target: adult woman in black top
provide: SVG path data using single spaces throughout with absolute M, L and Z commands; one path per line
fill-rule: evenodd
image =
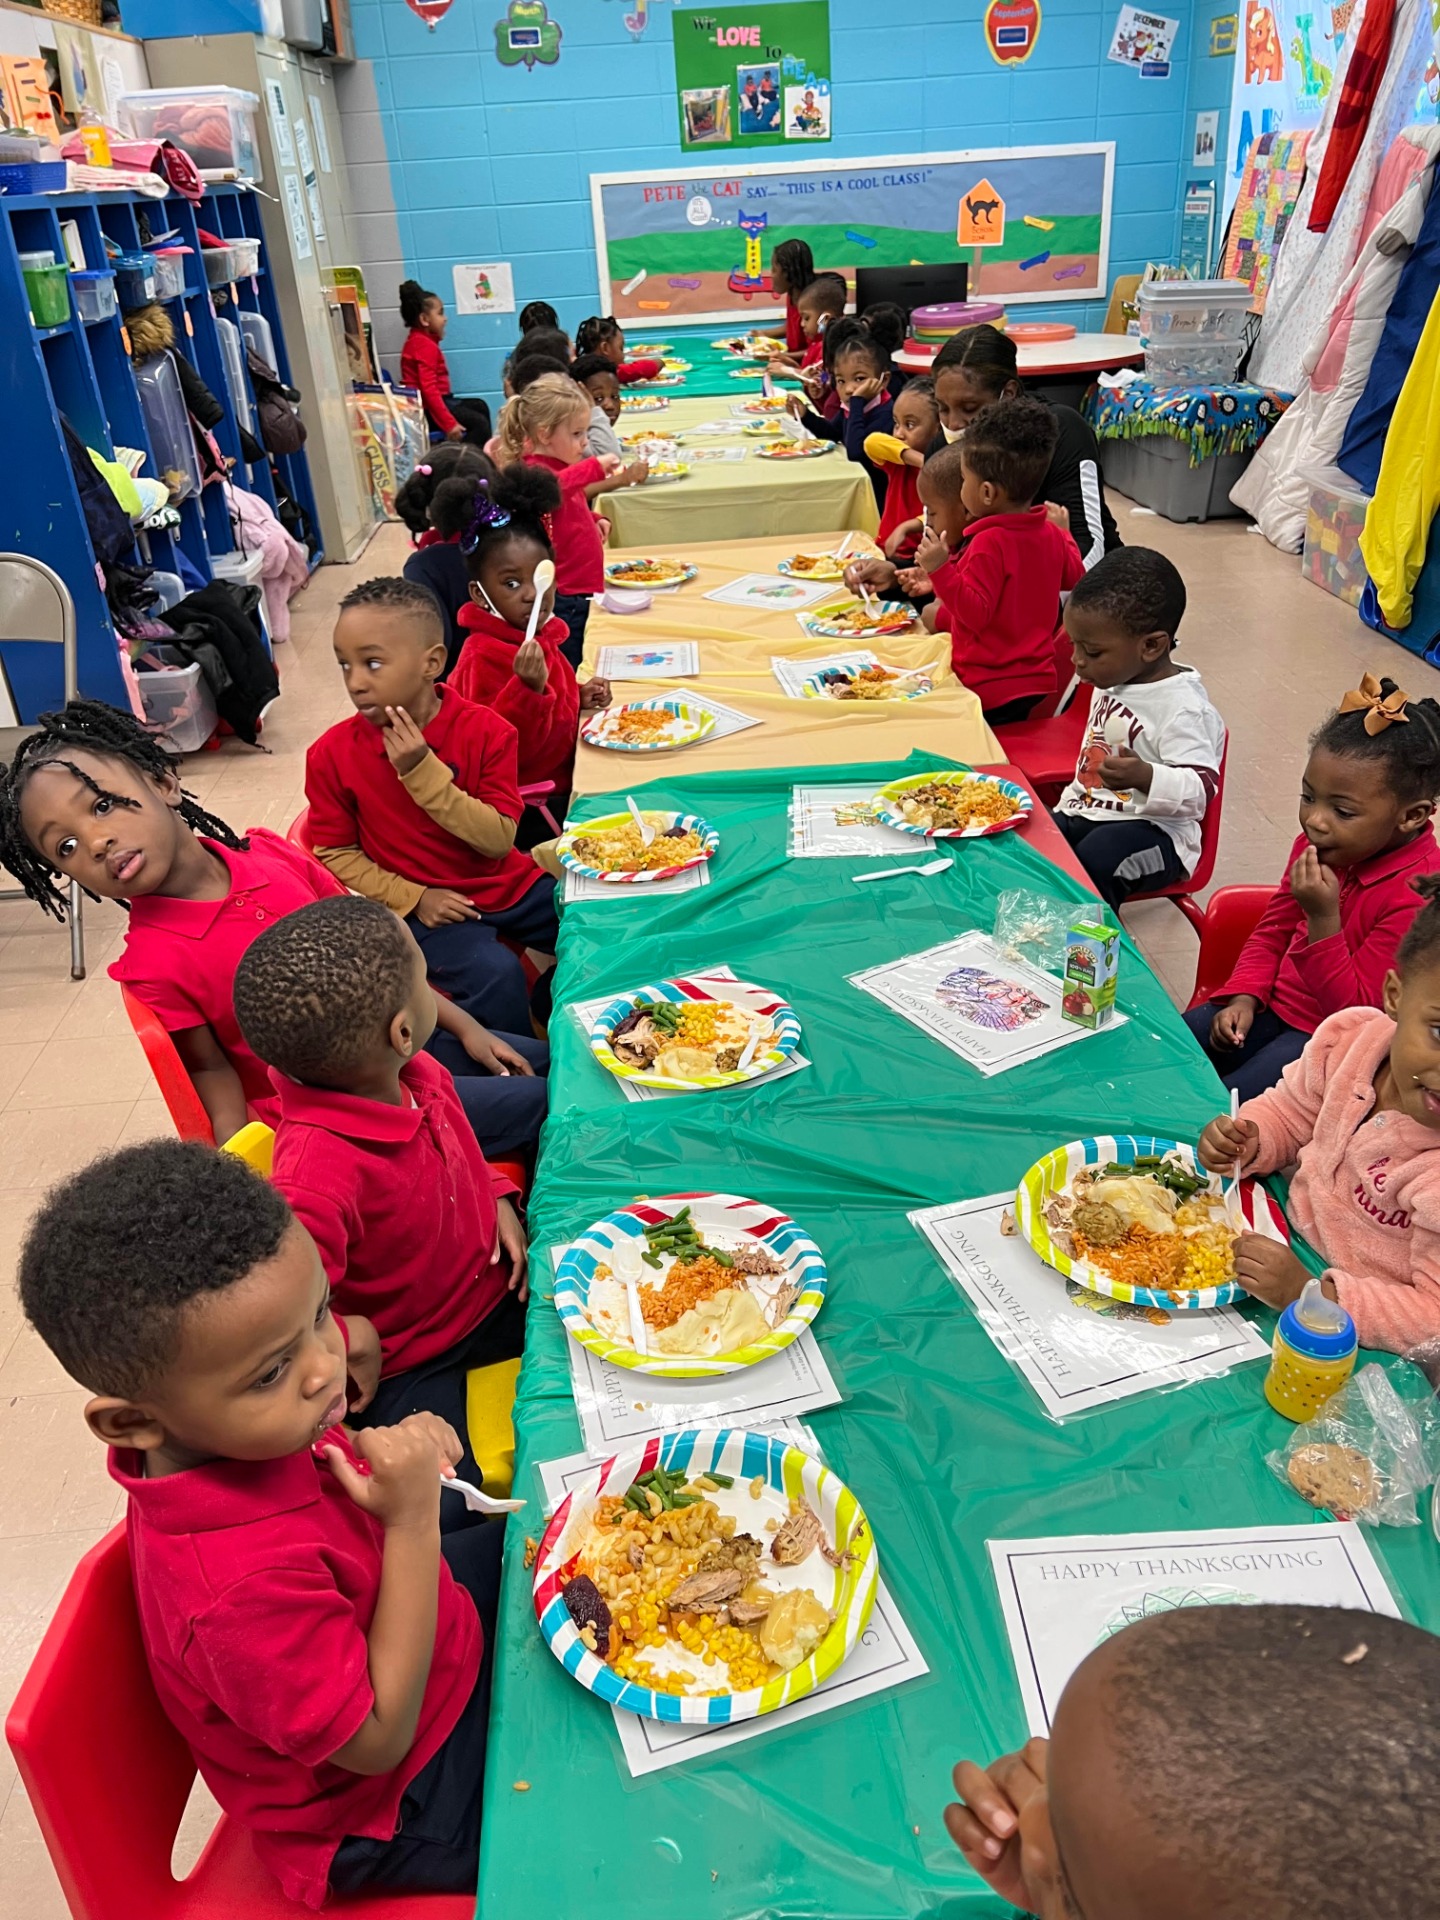
M 1087 569 L 1112 548 L 1123 544 L 1105 499 L 1097 438 L 1088 423 L 1072 407 L 1052 406 L 1059 431 L 1054 457 L 1037 498 L 1066 508 L 1070 528 Z M 1023 390 L 1017 372 L 1017 352 L 1014 342 L 991 325 L 977 325 L 958 332 L 941 348 L 934 361 L 935 398 L 946 438 L 954 440 L 985 405 L 1019 395 Z

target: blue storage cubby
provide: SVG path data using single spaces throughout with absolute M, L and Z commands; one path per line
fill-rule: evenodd
M 9 396 L 10 456 L 0 471 L 0 549 L 25 552 L 48 563 L 66 581 L 76 604 L 80 685 L 85 695 L 128 705 L 114 632 L 61 432 L 62 412 L 88 446 L 110 459 L 118 446 L 144 450 L 146 476 L 159 476 L 139 400 L 120 313 L 87 323 L 75 311 L 58 327 L 34 327 L 18 259 L 20 252 L 48 250 L 65 260 L 60 221 L 75 220 L 89 269 L 106 265 L 107 245 L 128 252 L 169 241 L 188 248 L 184 291 L 164 302 L 174 325 L 176 351 L 187 357 L 225 410 L 213 434 L 223 453 L 237 462 L 231 480 L 276 505 L 268 459 L 245 465 L 215 322 L 216 310 L 263 312 L 274 334 L 281 380 L 290 380 L 280 316 L 267 272 L 259 211 L 252 195 L 239 187 L 215 186 L 197 207 L 174 194 L 163 200 L 125 194 L 0 196 L 0 388 Z M 233 550 L 235 543 L 220 489 L 213 484 L 178 505 L 180 526 L 146 534 L 150 565 L 173 574 L 180 553 L 204 580 L 212 578 L 212 557 Z M 259 271 L 236 287 L 207 288 L 198 235 L 198 229 L 261 242 Z M 53 686 L 26 660 L 0 646 L 22 719 L 63 699 L 58 653 L 53 655 Z M 284 485 L 317 529 L 319 525 L 304 451 L 274 462 Z M 138 565 L 146 559 L 138 545 L 129 557 Z

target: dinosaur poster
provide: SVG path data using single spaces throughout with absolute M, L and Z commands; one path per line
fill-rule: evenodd
M 758 147 L 830 140 L 832 104 L 828 0 L 767 0 L 765 5 L 708 9 L 676 8 L 671 17 L 682 148 Z
M 1327 102 L 1354 11 L 1353 0 L 1243 0 L 1223 160 L 1226 213 L 1240 191 L 1243 173 L 1256 141 L 1268 136 L 1306 132 L 1317 127 Z
M 665 324 L 770 320 L 780 309 L 770 290 L 769 259 L 777 242 L 796 237 L 810 245 L 817 267 L 853 277 L 856 268 L 967 261 L 973 298 L 1001 300 L 1008 305 L 1103 297 L 1108 287 L 1108 243 L 1114 147 L 1108 143 L 907 155 L 845 161 L 748 159 L 727 169 L 720 154 L 708 169 L 590 175 L 602 309 L 624 320 L 664 320 Z

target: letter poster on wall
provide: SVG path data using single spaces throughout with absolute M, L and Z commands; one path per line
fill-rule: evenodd
M 675 9 L 672 19 L 681 144 L 685 149 L 762 147 L 830 140 L 831 102 L 828 0 L 796 0 L 792 3 L 712 9 Z

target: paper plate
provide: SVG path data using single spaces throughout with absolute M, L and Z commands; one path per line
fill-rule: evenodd
M 740 429 L 742 435 L 749 438 L 766 439 L 791 438 L 779 419 L 762 417 L 742 422 Z
M 933 773 L 908 776 L 888 784 L 880 789 L 873 802 L 879 819 L 887 826 L 922 837 L 944 838 L 985 837 L 1017 827 L 1033 810 L 1033 799 L 1024 788 L 999 776 L 950 768 Z M 907 791 L 936 781 L 963 783 L 974 782 L 994 787 L 1017 802 L 1020 811 L 1005 820 L 978 827 L 959 829 L 938 827 L 924 828 L 907 820 L 896 803 Z
M 746 414 L 759 415 L 772 415 L 785 412 L 787 408 L 787 401 L 783 396 L 777 395 L 766 396 L 761 394 L 741 404 L 738 410 Z
M 1163 1154 L 1178 1146 L 1190 1167 L 1195 1169 L 1194 1148 L 1188 1143 L 1149 1136 L 1098 1136 L 1062 1145 L 1040 1159 L 1023 1175 L 1015 1194 L 1015 1215 L 1019 1233 L 1052 1269 L 1090 1290 L 1125 1302 L 1176 1311 L 1207 1310 L 1226 1305 L 1242 1295 L 1243 1289 L 1234 1280 L 1217 1287 L 1177 1291 L 1133 1285 L 1115 1280 L 1088 1261 L 1069 1255 L 1053 1241 L 1044 1210 L 1052 1196 L 1064 1191 L 1083 1166 L 1132 1161 L 1136 1155 Z M 1240 1190 L 1240 1209 L 1248 1227 L 1283 1242 L 1289 1239 L 1283 1219 L 1260 1184 L 1243 1179 Z
M 842 623 L 836 616 L 838 612 L 861 603 L 848 600 L 842 604 L 833 600 L 815 609 L 796 615 L 802 627 L 811 636 L 857 640 L 886 637 L 892 638 L 909 631 L 916 624 L 913 610 L 907 603 L 883 601 L 879 603 L 885 624 L 875 622 L 859 627 Z
M 665 356 L 662 361 L 662 370 L 665 374 L 682 375 L 693 370 L 693 363 L 684 359 Z M 658 357 L 652 354 L 645 357 Z
M 800 1024 L 792 1008 L 769 989 L 749 982 L 725 980 L 719 993 L 685 978 L 650 983 L 617 996 L 599 1013 L 588 1035 L 590 1050 L 599 1063 L 619 1078 L 634 1080 L 639 1085 L 691 1093 L 741 1084 L 763 1077 L 787 1060 L 799 1044 Z M 671 1078 L 618 1060 L 610 1045 L 613 1030 L 632 1010 L 662 1002 L 712 1001 L 727 1000 L 767 1017 L 776 1029 L 776 1037 L 769 1047 L 756 1053 L 749 1066 L 687 1079 Z
M 619 436 L 623 448 L 631 455 L 648 459 L 668 459 L 677 457 L 680 449 L 679 440 L 642 429 Z
M 716 717 L 713 711 L 688 703 L 682 696 L 659 696 L 647 700 L 626 702 L 624 706 L 593 710 L 587 713 L 581 725 L 581 737 L 590 745 L 611 750 L 646 753 L 671 750 L 686 747 L 707 737 L 715 728 Z M 607 727 L 613 727 L 617 714 L 634 709 L 653 710 L 666 709 L 679 724 L 666 735 L 650 742 L 628 742 L 607 735 Z
M 757 457 L 786 460 L 815 458 L 834 452 L 834 444 L 824 440 L 787 440 L 759 446 L 755 450 Z
M 901 684 L 893 691 L 881 696 L 882 701 L 912 700 L 923 697 L 933 691 L 933 680 L 928 669 L 918 669 L 913 672 L 901 669 L 890 668 L 899 678 Z M 827 668 L 809 676 L 802 685 L 806 697 L 833 700 L 838 698 L 832 689 L 833 679 L 838 673 L 848 680 L 857 677 L 858 670 Z M 848 703 L 860 709 L 877 703 L 870 701 L 856 701 Z
M 775 563 L 775 572 L 803 580 L 821 583 L 840 582 L 846 561 L 837 559 L 831 553 L 818 554 L 799 554 L 781 559 Z M 833 571 L 825 567 L 812 571 L 797 568 L 796 561 L 802 558 L 818 559 L 829 562 Z
M 575 840 L 595 831 L 623 826 L 633 820 L 628 811 L 587 820 L 565 830 L 556 844 L 557 857 L 565 867 L 583 878 L 610 884 L 628 885 L 649 884 L 673 878 L 689 869 L 701 866 L 719 850 L 719 835 L 701 818 L 690 814 L 642 808 L 642 817 L 661 831 L 674 827 L 696 832 L 702 837 L 703 851 L 664 867 L 637 871 L 606 871 L 591 867 L 578 858 L 573 849 Z
M 609 1704 L 661 1721 L 702 1726 L 724 1724 L 769 1713 L 809 1694 L 840 1667 L 858 1644 L 874 1606 L 879 1560 L 869 1522 L 853 1493 L 823 1463 L 776 1435 L 714 1428 L 675 1432 L 631 1447 L 593 1470 L 564 1500 L 545 1531 L 534 1567 L 533 1596 L 536 1617 L 545 1643 L 579 1684 Z M 826 1544 L 848 1556 L 842 1568 L 833 1568 L 816 1551 L 796 1569 L 764 1564 L 766 1584 L 776 1590 L 809 1586 L 834 1615 L 832 1625 L 809 1659 L 758 1689 L 712 1695 L 686 1696 L 659 1693 L 623 1679 L 583 1643 L 562 1597 L 599 1496 L 625 1492 L 637 1476 L 661 1465 L 698 1475 L 711 1468 L 732 1478 L 735 1486 L 711 1496 L 722 1512 L 737 1516 L 737 1531 L 756 1529 L 763 1541 L 765 1520 L 788 1518 L 790 1498 L 804 1498 L 822 1521 Z M 752 1500 L 749 1486 L 757 1478 L 763 1482 L 761 1498 Z
M 621 587 L 634 587 L 649 592 L 675 589 L 696 578 L 700 569 L 695 565 L 670 559 L 646 556 L 642 558 L 610 562 L 605 565 L 605 577 L 607 585 Z M 660 579 L 638 578 L 629 570 L 637 567 L 674 569 Z
M 736 380 L 757 381 L 763 377 L 762 368 L 746 367 L 729 369 L 729 377 Z
M 623 394 L 620 402 L 622 415 L 655 412 L 666 410 L 670 402 L 662 396 L 646 394 Z
M 633 1203 L 595 1223 L 565 1249 L 557 1271 L 554 1303 L 569 1334 L 599 1358 L 638 1373 L 671 1378 L 710 1378 L 738 1371 L 765 1360 L 792 1343 L 814 1319 L 824 1302 L 828 1281 L 824 1259 L 816 1245 L 791 1218 L 758 1201 L 726 1194 L 680 1194 Z M 765 1338 L 716 1357 L 639 1355 L 631 1345 L 610 1340 L 593 1325 L 586 1312 L 590 1283 L 598 1266 L 610 1262 L 614 1247 L 623 1241 L 637 1242 L 643 1253 L 645 1227 L 670 1218 L 688 1203 L 692 1220 L 709 1243 L 728 1251 L 747 1242 L 762 1246 L 787 1268 L 786 1279 L 801 1288 L 785 1319 Z M 646 1267 L 646 1279 L 659 1281 L 659 1274 Z
M 660 485 L 681 481 L 689 476 L 690 468 L 687 463 L 664 460 L 651 462 L 648 476 L 644 484 L 648 486 Z
M 684 373 L 663 371 L 659 374 L 632 383 L 632 390 L 643 392 L 653 387 L 666 387 L 684 384 Z

